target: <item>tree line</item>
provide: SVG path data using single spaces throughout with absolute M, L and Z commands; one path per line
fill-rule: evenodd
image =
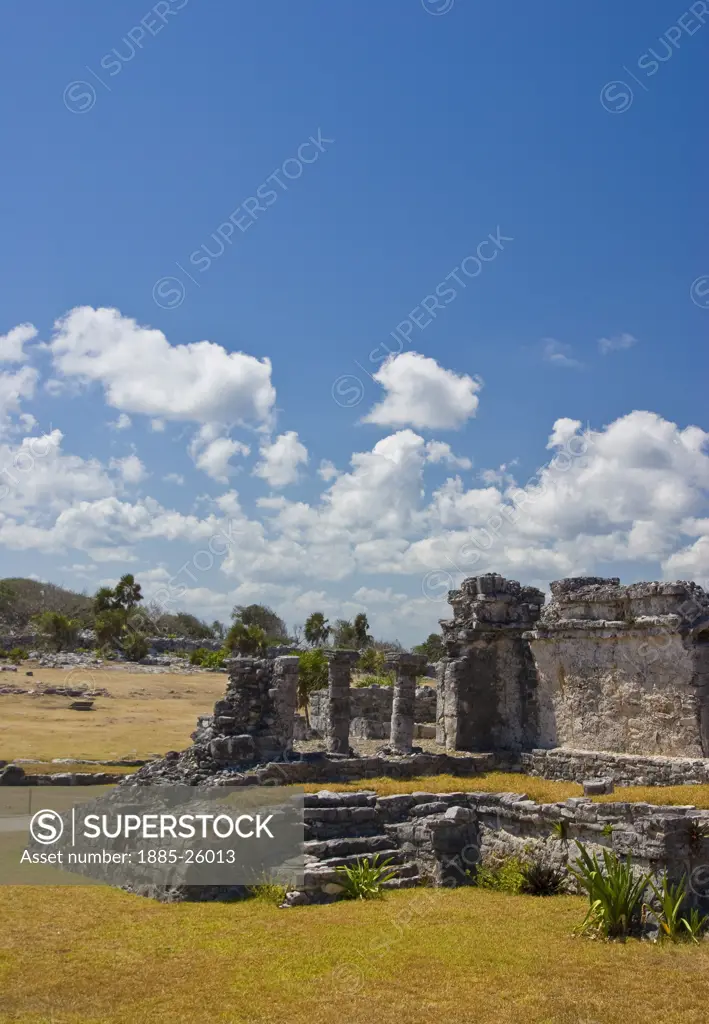
M 0 620 L 12 628 L 31 628 L 39 634 L 46 646 L 56 651 L 76 648 L 81 629 L 94 629 L 98 651 L 108 655 L 112 650 L 128 660 L 139 660 L 148 654 L 150 636 L 183 637 L 194 641 L 207 640 L 220 642 L 225 657 L 231 654 L 257 655 L 270 646 L 285 645 L 302 649 L 347 648 L 362 651 L 400 651 L 404 649 L 399 641 L 375 640 L 371 633 L 367 614 L 359 613 L 351 620 L 339 618 L 332 625 L 321 610 L 313 612 L 302 625 L 295 625 L 289 630 L 284 620 L 271 608 L 263 604 L 235 605 L 228 625 L 216 619 L 210 624 L 189 613 L 165 613 L 160 607 L 145 601 L 141 586 L 132 574 L 124 574 L 113 588 L 101 587 L 92 598 L 53 585 L 27 580 L 0 580 Z M 440 634 L 431 634 L 412 650 L 436 662 L 444 654 Z

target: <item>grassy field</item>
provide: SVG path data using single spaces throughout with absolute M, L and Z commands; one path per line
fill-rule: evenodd
M 578 783 L 553 781 L 515 773 L 490 772 L 478 776 L 463 778 L 450 775 L 423 776 L 407 780 L 396 780 L 385 777 L 355 781 L 348 783 L 309 784 L 304 787 L 306 792 L 315 792 L 324 788 L 332 791 L 345 792 L 365 789 L 374 790 L 379 796 L 415 792 L 441 793 L 464 792 L 499 792 L 522 793 L 539 803 L 551 803 L 582 795 L 582 786 Z M 689 785 L 670 787 L 617 787 L 615 793 L 591 798 L 597 802 L 645 802 L 659 805 L 692 806 L 703 809 L 709 809 L 709 785 Z
M 347 903 L 283 911 L 262 903 L 164 905 L 106 888 L 20 888 L 0 890 L 0 1023 L 7 1024 L 192 1024 L 197 1020 L 218 1024 L 341 1024 L 465 1024 L 645 1024 L 650 1019 L 669 1024 L 704 1024 L 709 997 L 709 945 L 654 946 L 647 943 L 606 944 L 573 937 L 572 932 L 583 916 L 586 904 L 578 897 L 533 898 L 468 889 L 448 890 L 419 889 L 388 894 L 383 902 Z
M 227 678 L 224 673 L 172 674 L 153 674 L 101 668 L 82 670 L 45 669 L 30 665 L 34 677 L 25 677 L 23 667 L 16 673 L 3 674 L 0 682 L 31 688 L 41 683 L 106 689 L 112 696 L 95 698 L 94 711 L 80 712 L 68 710 L 72 698 L 57 696 L 20 695 L 0 695 L 0 758 L 9 761 L 15 758 L 35 758 L 46 762 L 57 756 L 94 759 L 162 754 L 171 749 L 183 749 L 190 744 L 190 734 L 195 728 L 198 715 L 211 713 L 214 702 L 223 695 Z

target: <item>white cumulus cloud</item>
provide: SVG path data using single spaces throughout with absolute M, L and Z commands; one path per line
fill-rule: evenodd
M 395 426 L 411 426 L 418 429 L 457 429 L 476 413 L 479 402 L 477 393 L 482 386 L 479 379 L 443 368 L 432 358 L 413 352 L 406 352 L 389 357 L 373 378 L 385 388 L 386 396 L 363 418 L 363 422 Z
M 231 424 L 240 423 L 263 424 L 269 420 L 275 399 L 275 391 L 271 382 L 271 363 L 240 352 L 229 352 L 218 344 L 206 340 L 173 346 L 160 330 L 145 327 L 114 309 L 85 307 L 74 308 L 55 324 L 55 331 L 50 346 L 56 371 L 67 377 L 76 377 L 97 382 L 104 388 L 107 403 L 116 409 L 165 420 Z
M 253 475 L 260 477 L 268 482 L 272 487 L 280 488 L 296 482 L 299 478 L 299 466 L 308 463 L 308 453 L 306 448 L 300 441 L 295 431 L 288 431 L 278 436 L 273 442 L 265 442 L 260 449 L 261 460 L 253 470 Z

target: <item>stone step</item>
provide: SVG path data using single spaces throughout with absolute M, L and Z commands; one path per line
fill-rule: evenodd
M 306 868 L 303 877 L 303 890 L 311 890 L 320 889 L 330 885 L 337 885 L 342 883 L 342 875 L 332 867 L 322 867 L 318 865 Z M 409 878 L 419 878 L 418 866 L 413 862 L 405 862 L 397 865 L 393 865 L 388 869 L 395 873 L 395 877 L 392 882 L 396 880 L 402 881 Z
M 303 845 L 303 852 L 307 855 L 315 856 L 319 859 L 326 859 L 334 857 L 345 857 L 351 854 L 360 854 L 364 856 L 377 852 L 391 849 L 392 841 L 390 837 L 384 834 L 374 834 L 369 836 L 358 836 L 341 838 L 321 839 L 306 841 Z
M 426 885 L 426 880 L 420 876 L 418 873 L 395 878 L 382 884 L 382 889 L 391 890 L 406 889 Z
M 399 849 L 388 848 L 372 851 L 366 850 L 355 854 L 335 856 L 324 858 L 319 858 L 317 862 L 312 865 L 316 867 L 322 867 L 353 866 L 366 859 L 372 864 L 376 858 L 377 864 L 382 865 L 383 861 L 389 860 L 390 864 L 386 866 L 387 870 L 393 869 L 405 862 L 405 854 Z

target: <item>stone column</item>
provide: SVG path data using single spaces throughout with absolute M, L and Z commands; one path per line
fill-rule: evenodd
M 292 754 L 297 703 L 299 660 L 297 656 L 277 656 L 274 662 L 273 685 L 268 692 L 272 701 L 275 720 L 273 730 L 283 755 Z
M 415 712 L 416 678 L 425 668 L 426 658 L 419 655 L 400 653 L 392 659 L 396 666 L 396 678 L 393 699 L 390 738 L 390 747 L 393 753 L 408 754 L 412 752 Z
M 329 663 L 328 670 L 328 692 L 326 734 L 327 753 L 349 754 L 350 702 L 350 683 L 352 666 L 359 656 L 357 651 L 341 649 L 325 652 Z

